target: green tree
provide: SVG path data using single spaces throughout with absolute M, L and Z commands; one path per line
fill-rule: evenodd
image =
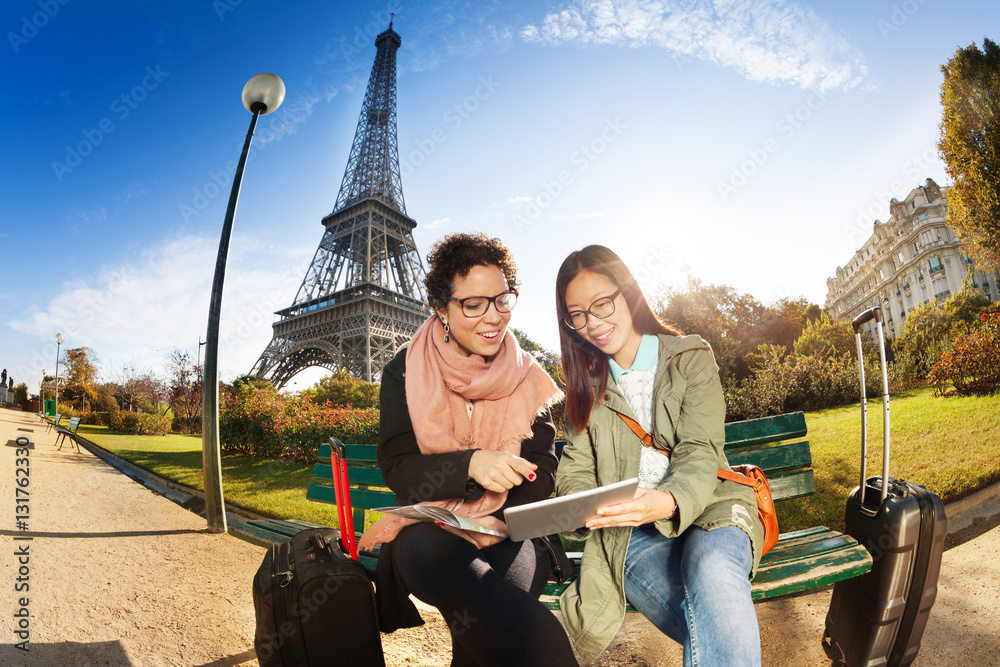
M 96 397 L 96 388 L 98 373 L 96 354 L 90 348 L 83 347 L 65 350 L 65 360 L 67 365 L 65 385 L 62 396 L 65 400 L 80 409 L 86 410 Z
M 959 235 L 969 241 L 968 252 L 981 268 L 1000 269 L 1000 46 L 986 38 L 981 51 L 975 43 L 960 49 L 942 68 L 944 79 L 941 89 L 943 115 L 938 148 L 954 185 L 948 197 L 947 222 Z
M 791 350 L 794 343 L 801 335 L 808 321 L 819 318 L 819 306 L 810 303 L 803 296 L 795 299 L 786 297 L 773 304 L 766 307 L 763 317 L 761 337 L 765 344 L 774 345 L 779 345 Z
M 521 349 L 532 355 L 556 383 L 561 388 L 565 388 L 565 382 L 560 355 L 546 349 L 534 341 L 524 332 L 513 327 L 511 330 L 515 336 Z
M 799 338 L 794 342 L 794 349 L 797 354 L 825 359 L 847 355 L 857 358 L 857 347 L 854 332 L 849 322 L 832 322 L 826 313 L 822 313 L 819 319 L 808 322 Z
M 135 411 L 149 413 L 161 411 L 161 407 L 166 403 L 167 395 L 167 387 L 165 383 L 148 370 L 142 370 L 126 364 L 118 371 L 114 387 L 115 395 L 121 409 L 127 411 Z
M 302 394 L 318 405 L 323 405 L 328 402 L 334 405 L 341 406 L 349 405 L 355 408 L 367 408 L 378 407 L 380 385 L 359 379 L 351 375 L 345 370 L 341 369 L 332 375 L 324 377 L 312 387 L 303 390 Z
M 14 404 L 20 406 L 22 410 L 28 411 L 29 409 L 27 386 L 25 383 L 20 383 L 13 388 L 14 395 L 13 400 Z
M 743 358 L 764 342 L 763 326 L 768 310 L 750 294 L 742 294 L 729 285 L 707 285 L 697 278 L 692 278 L 685 288 L 668 288 L 660 291 L 654 298 L 651 305 L 655 313 L 663 320 L 674 323 L 683 333 L 701 335 L 712 347 L 723 378 L 730 377 L 740 380 L 750 376 L 750 370 Z
M 193 433 L 200 432 L 200 423 L 202 407 L 202 373 L 200 368 L 196 365 L 187 351 L 182 351 L 174 348 L 168 358 L 167 398 L 175 417 L 174 430 Z
M 939 306 L 934 302 L 918 305 L 907 315 L 902 333 L 894 342 L 893 346 L 903 379 L 924 381 L 941 353 L 950 346 L 949 336 L 954 326 L 967 331 L 971 324 L 977 321 L 990 302 L 971 286 L 971 282 L 968 275 L 961 289 Z

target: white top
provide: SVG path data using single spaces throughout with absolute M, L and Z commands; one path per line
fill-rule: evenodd
M 655 336 L 644 335 L 635 359 L 631 367 L 624 371 L 611 359 L 610 363 L 612 375 L 640 425 L 649 433 L 652 429 L 653 405 L 659 342 Z M 669 466 L 669 457 L 652 447 L 642 446 L 639 467 L 640 488 L 656 488 L 666 477 Z

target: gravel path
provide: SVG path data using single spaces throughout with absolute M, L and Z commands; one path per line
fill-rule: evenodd
M 140 485 L 88 453 L 55 449 L 55 434 L 33 415 L 0 409 L 0 442 L 8 444 L 0 454 L 0 495 L 4 546 L 0 560 L 0 611 L 5 619 L 0 656 L 1 665 L 210 665 L 214 666 L 257 665 L 252 646 L 254 622 L 250 582 L 264 554 L 262 549 L 226 535 L 207 534 L 203 519 Z M 971 530 L 982 535 L 946 552 L 939 596 L 917 665 L 1000 665 L 1000 591 L 1000 529 L 984 524 Z M 819 642 L 830 590 L 756 605 L 764 636 L 764 665 L 831 665 Z M 448 665 L 451 647 L 444 619 L 432 610 L 423 612 L 427 625 L 382 636 L 388 665 L 433 666 Z M 680 665 L 680 650 L 638 615 L 631 613 L 616 641 L 597 664 L 606 667 L 625 665 Z M 15 522 L 17 467 L 30 469 L 28 530 L 19 530 Z M 27 599 L 28 653 L 14 647 L 21 595 Z M 27 591 L 12 590 L 23 575 L 15 550 L 28 548 Z M 24 435 L 32 441 L 28 465 L 18 461 L 14 439 Z

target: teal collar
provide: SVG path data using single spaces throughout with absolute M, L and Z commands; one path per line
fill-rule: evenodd
M 647 334 L 642 336 L 635 360 L 629 369 L 622 369 L 613 359 L 609 357 L 609 366 L 613 378 L 616 384 L 621 376 L 634 371 L 640 371 L 651 370 L 655 368 L 657 362 L 659 350 L 659 339 L 654 335 Z

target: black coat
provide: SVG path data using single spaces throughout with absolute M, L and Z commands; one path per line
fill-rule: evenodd
M 380 390 L 380 424 L 377 460 L 387 485 L 395 492 L 397 505 L 406 505 L 420 502 L 461 498 L 471 500 L 479 499 L 486 492 L 483 487 L 468 476 L 469 461 L 475 449 L 437 454 L 421 454 L 414 432 L 405 394 L 405 347 L 384 367 Z M 548 498 L 554 489 L 554 476 L 558 461 L 554 451 L 555 429 L 550 413 L 546 411 L 532 425 L 532 437 L 522 441 L 520 456 L 537 465 L 535 482 L 525 481 L 509 490 L 506 501 L 493 515 L 503 521 L 503 509 Z M 412 627 L 423 623 L 392 566 L 392 542 L 382 544 L 378 564 L 376 581 L 379 603 L 380 630 L 387 633 L 402 627 Z

